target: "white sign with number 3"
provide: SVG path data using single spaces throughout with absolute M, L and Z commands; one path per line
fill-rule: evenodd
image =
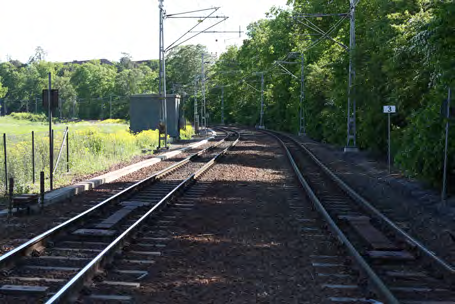
M 386 105 L 388 106 L 383 106 L 383 113 L 396 113 L 396 106 L 392 105 Z

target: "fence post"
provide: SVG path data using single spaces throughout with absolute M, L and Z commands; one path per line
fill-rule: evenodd
M 55 174 L 57 170 L 59 164 L 63 149 L 63 145 L 64 146 L 66 142 L 66 138 L 68 131 L 68 127 L 66 127 L 66 130 L 65 130 L 61 145 L 55 165 L 54 169 L 53 174 Z
M 51 135 L 50 142 L 50 163 L 50 178 L 49 176 L 50 182 L 50 191 L 54 190 L 53 189 L 53 175 L 54 157 L 54 131 L 52 128 L 51 132 L 50 137 Z
M 42 210 L 44 206 L 44 200 L 45 186 L 45 182 L 44 171 L 41 171 L 40 174 L 40 205 Z
M 70 160 L 69 155 L 69 130 L 67 126 L 66 146 L 67 150 L 67 172 L 69 172 L 69 158 Z
M 5 178 L 5 194 L 8 194 L 8 178 L 7 161 L 7 150 L 6 137 L 6 133 L 4 133 L 3 136 L 4 155 L 4 160 Z
M 32 175 L 33 183 L 34 185 L 36 181 L 35 178 L 35 140 L 34 131 L 32 131 Z
M 9 215 L 12 215 L 13 203 L 14 185 L 14 180 L 15 179 L 11 178 L 9 180 L 9 206 L 8 211 L 9 209 Z

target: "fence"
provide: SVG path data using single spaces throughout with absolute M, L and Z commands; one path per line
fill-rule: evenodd
M 21 193 L 38 193 L 39 189 L 39 172 L 42 171 L 46 172 L 47 180 L 49 175 L 49 141 L 48 132 L 31 132 L 30 134 L 14 135 L 2 134 L 2 148 L 0 154 L 0 162 L 2 165 L 0 171 L 0 193 L 6 194 L 8 188 L 7 186 L 9 178 L 13 177 L 15 181 L 15 191 Z M 54 155 L 61 155 L 57 168 L 55 163 L 58 157 L 54 157 L 54 167 L 56 168 L 54 178 L 56 180 L 60 180 L 68 173 L 70 166 L 69 160 L 70 150 L 64 149 L 60 152 L 63 143 L 67 146 L 68 142 L 63 142 L 64 136 L 65 131 L 54 131 Z M 49 188 L 49 179 L 46 183 Z
M 132 157 L 142 154 L 142 150 L 150 151 L 158 145 L 158 131 L 147 130 L 135 135 L 124 129 L 119 129 L 114 123 L 112 128 L 102 128 L 110 125 L 96 125 L 89 127 L 78 128 L 78 124 L 73 124 L 66 141 L 70 146 L 60 152 L 64 136 L 65 130 L 59 129 L 54 129 L 54 169 L 56 160 L 61 159 L 54 174 L 54 188 L 71 183 L 74 177 L 90 174 L 104 170 L 117 163 L 130 161 Z M 49 141 L 48 132 L 35 132 L 32 138 L 32 133 L 21 135 L 15 135 L 3 134 L 2 147 L 0 153 L 0 196 L 7 192 L 8 178 L 13 177 L 15 181 L 15 193 L 39 193 L 39 172 L 44 171 L 46 175 L 46 190 L 50 188 L 49 179 Z M 6 154 L 4 149 L 6 146 Z

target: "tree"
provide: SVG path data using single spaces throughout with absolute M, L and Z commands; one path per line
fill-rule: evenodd
M 2 79 L 0 76 L 0 98 L 2 98 L 7 94 L 8 90 L 8 88 L 7 87 L 3 87 L 2 83 Z
M 186 45 L 182 46 L 179 46 L 171 50 L 167 56 L 166 61 L 166 79 L 168 88 L 172 88 L 172 84 L 186 84 L 190 82 L 196 76 L 201 74 L 201 68 L 202 54 L 207 52 L 206 46 L 201 45 Z
M 122 51 L 122 56 L 118 64 L 118 70 L 121 72 L 125 70 L 132 69 L 134 66 L 134 64 L 132 60 L 132 56 L 130 54 L 123 52 Z
M 44 61 L 47 55 L 47 54 L 41 46 L 37 46 L 35 50 L 35 54 L 29 58 L 28 64 L 35 62 L 37 62 Z
M 84 104 L 80 108 L 80 118 L 99 118 L 101 115 L 103 107 L 103 99 L 108 98 L 114 94 L 116 72 L 116 68 L 112 66 L 103 65 L 98 61 L 92 61 L 94 62 L 85 63 L 74 67 L 74 72 L 71 77 L 71 81 L 77 93 L 78 99 L 78 103 Z

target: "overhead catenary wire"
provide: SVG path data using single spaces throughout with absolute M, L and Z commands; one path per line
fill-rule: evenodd
M 198 36 L 203 33 L 207 30 L 208 30 L 225 21 L 229 18 L 228 17 L 224 17 L 224 19 L 212 25 L 200 32 L 183 41 L 176 45 L 171 48 L 166 48 L 165 52 L 167 52 L 171 49 L 177 47 L 193 38 L 197 36 Z
M 322 39 L 323 38 L 327 38 L 331 40 L 336 43 L 342 47 L 346 50 L 350 49 L 345 45 L 339 42 L 330 36 L 329 35 L 346 19 L 349 15 L 346 16 L 346 15 L 341 18 L 341 19 L 337 21 L 337 23 L 330 28 L 329 31 L 325 32 L 322 29 L 306 18 L 304 16 L 303 20 L 304 19 L 314 27 L 313 29 L 317 31 L 319 33 L 323 35 Z M 303 24 L 305 23 L 299 22 Z
M 329 31 L 324 34 L 313 43 L 309 46 L 307 47 L 303 50 L 301 51 L 303 52 L 307 51 L 318 45 L 322 40 L 326 38 L 326 36 L 330 34 L 340 25 L 343 20 L 344 22 L 345 17 L 343 17 L 333 26 L 332 27 Z M 296 21 L 306 26 L 309 26 L 299 20 Z
M 209 17 L 216 12 L 219 8 L 219 7 L 215 8 L 214 8 L 212 12 L 207 16 L 205 17 L 199 22 L 190 29 L 167 47 L 166 50 L 167 50 L 171 49 L 174 44 L 175 44 L 184 37 L 201 24 Z M 169 18 L 171 16 L 175 15 L 177 14 L 172 14 L 174 15 L 170 15 L 166 16 Z M 184 13 L 180 13 L 176 15 L 186 14 Z M 207 9 L 205 10 L 209 10 L 211 9 Z M 195 16 L 194 18 L 196 18 Z
M 198 12 L 206 11 L 211 10 L 217 9 L 215 10 L 217 10 L 221 7 L 214 7 L 212 8 L 203 9 L 197 10 L 184 12 L 169 14 L 168 13 L 167 17 L 171 17 L 179 15 L 188 14 Z

